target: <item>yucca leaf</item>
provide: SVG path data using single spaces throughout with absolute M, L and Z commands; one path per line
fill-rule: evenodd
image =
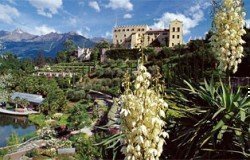
M 190 83 L 185 80 L 184 79 L 184 83 L 186 83 L 191 91 L 194 93 L 197 93 L 194 88 Z
M 237 91 L 234 95 L 233 101 L 236 102 L 240 99 L 241 93 L 241 89 L 240 86 L 237 90 Z
M 222 107 L 224 108 L 220 108 L 213 116 L 212 119 L 213 119 L 219 114 L 227 108 Z
M 118 140 L 116 141 L 111 145 L 108 147 L 106 148 L 109 149 L 113 148 L 121 141 Z
M 205 78 L 204 81 L 204 82 L 206 90 L 210 91 L 210 87 L 207 82 Z
M 246 111 L 244 109 L 240 109 L 240 118 L 242 122 L 244 122 L 246 118 Z
M 240 107 L 243 108 L 250 108 L 250 98 L 246 97 L 242 100 L 245 100 Z
M 222 103 L 225 108 L 229 109 L 230 105 L 229 107 L 229 95 L 227 90 L 221 80 L 220 82 L 222 90 Z
M 223 120 L 220 120 L 215 126 L 212 131 L 213 132 L 221 128 L 221 126 L 222 128 L 224 124 L 225 124 Z

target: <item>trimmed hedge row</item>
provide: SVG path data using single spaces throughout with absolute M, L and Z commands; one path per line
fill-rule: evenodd
M 118 59 L 125 59 L 123 60 L 127 59 L 136 60 L 140 58 L 141 56 L 140 52 L 139 54 L 139 49 L 110 49 L 112 50 L 108 50 L 106 53 L 107 57 L 113 59 L 117 60 Z

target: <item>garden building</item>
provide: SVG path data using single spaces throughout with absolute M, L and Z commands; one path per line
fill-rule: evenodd
M 176 20 L 172 21 L 169 26 L 169 29 L 160 29 L 154 30 L 147 25 L 136 25 L 122 26 L 118 26 L 113 29 L 113 42 L 114 46 L 118 47 L 119 45 L 130 49 L 144 47 L 159 47 L 164 46 L 173 47 L 176 45 L 182 45 L 183 43 L 183 22 L 176 19 Z
M 14 92 L 11 96 L 11 100 L 13 101 L 17 98 L 25 100 L 29 102 L 31 106 L 37 106 L 41 104 L 43 102 L 44 98 L 40 95 L 25 93 L 18 92 Z

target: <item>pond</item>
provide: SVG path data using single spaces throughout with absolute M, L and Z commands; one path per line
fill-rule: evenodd
M 0 147 L 2 147 L 6 146 L 7 142 L 7 140 L 12 133 L 16 133 L 20 136 L 23 136 L 31 133 L 35 131 L 36 129 L 35 125 L 31 124 L 28 119 L 27 117 L 21 116 L 16 116 L 0 114 Z

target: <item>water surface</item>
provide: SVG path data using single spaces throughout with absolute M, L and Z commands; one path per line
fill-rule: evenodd
M 35 131 L 36 129 L 35 125 L 34 125 L 29 122 L 27 117 L 21 116 L 16 116 L 0 114 L 0 147 L 2 147 L 6 146 L 6 144 L 7 140 L 12 133 L 16 133 L 20 136 L 22 136 L 26 135 Z

